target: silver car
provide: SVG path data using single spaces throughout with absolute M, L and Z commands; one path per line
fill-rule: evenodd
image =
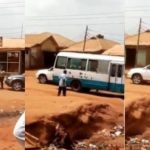
M 10 87 L 12 87 L 12 89 L 16 91 L 20 91 L 25 89 L 25 75 L 24 74 L 22 75 L 11 75 L 7 77 L 6 76 L 5 83 L 6 85 Z

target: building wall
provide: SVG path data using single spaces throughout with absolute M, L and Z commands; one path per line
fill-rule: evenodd
M 145 66 L 146 62 L 146 50 L 144 48 L 140 48 L 137 53 L 137 62 L 136 63 L 138 67 L 142 67 Z
M 48 39 L 44 42 L 43 42 L 41 46 L 41 50 L 43 51 L 56 52 L 57 50 L 57 46 L 50 38 Z
M 26 69 L 37 68 L 39 68 L 43 66 L 43 60 L 44 62 L 43 57 L 43 55 L 41 49 L 41 47 L 40 46 L 37 46 L 33 47 L 27 50 L 25 50 L 29 52 L 26 52 L 25 56 L 26 58 L 25 59 L 26 65 Z
M 135 46 L 126 46 L 126 56 L 127 54 L 126 59 L 126 67 L 132 68 L 136 66 L 137 67 L 143 67 L 149 64 L 150 64 L 150 47 L 144 46 L 139 47 L 138 53 L 136 50 L 137 47 Z
M 41 68 L 51 66 L 51 64 L 54 62 L 50 63 L 52 62 L 48 62 L 54 59 L 51 57 L 55 57 L 55 54 L 58 50 L 56 43 L 50 38 L 48 39 L 41 44 L 43 45 L 33 47 L 29 49 L 25 50 L 29 52 L 26 53 L 25 63 L 26 61 L 26 69 L 37 68 Z M 48 58 L 49 57 L 51 58 Z M 44 60 L 45 59 L 47 60 Z
M 146 65 L 150 64 L 150 47 L 141 47 L 138 52 L 137 55 L 137 66 L 142 67 L 146 66 Z
M 147 58 L 146 63 L 149 64 L 150 64 L 150 45 L 147 49 L 147 53 L 146 54 Z
M 30 49 L 27 49 L 26 47 L 25 52 L 25 69 L 29 69 L 30 67 Z

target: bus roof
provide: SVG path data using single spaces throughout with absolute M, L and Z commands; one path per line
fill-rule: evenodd
M 99 60 L 106 60 L 115 61 L 119 61 L 124 63 L 124 59 L 125 61 L 124 57 L 116 56 L 112 56 L 97 54 L 92 54 L 82 53 L 68 52 L 59 52 L 57 56 L 61 56 L 75 58 L 90 59 L 96 60 L 94 59 Z

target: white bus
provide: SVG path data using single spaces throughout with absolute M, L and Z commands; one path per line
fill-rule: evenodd
M 60 74 L 62 74 L 63 70 L 66 69 L 67 71 L 67 85 L 71 87 L 74 91 L 86 90 L 87 91 L 91 89 L 93 89 L 109 91 L 121 93 L 124 93 L 124 57 L 113 56 L 109 56 L 97 54 L 74 53 L 72 53 L 74 52 L 59 52 L 55 60 L 54 65 L 53 67 L 49 69 L 39 70 L 36 75 L 36 76 L 39 80 L 40 83 L 46 83 L 48 80 L 58 84 Z

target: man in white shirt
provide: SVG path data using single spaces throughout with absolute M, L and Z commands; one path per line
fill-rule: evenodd
M 63 96 L 66 96 L 66 91 L 67 83 L 66 85 L 67 77 L 66 76 L 67 72 L 65 69 L 63 72 L 59 77 L 59 86 L 58 91 L 58 95 L 59 97 L 61 93 L 63 90 Z

